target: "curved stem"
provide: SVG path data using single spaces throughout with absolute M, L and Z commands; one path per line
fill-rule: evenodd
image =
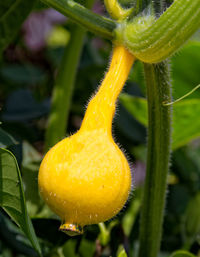
M 122 20 L 129 16 L 133 10 L 133 8 L 125 9 L 122 7 L 118 1 L 119 0 L 104 0 L 104 5 L 105 3 L 106 8 L 110 15 L 113 19 Z
M 169 163 L 171 146 L 171 123 L 172 115 L 170 106 L 163 106 L 163 101 L 171 101 L 171 88 L 170 83 L 168 63 L 165 62 L 154 65 L 144 64 L 145 75 L 147 87 L 148 107 L 149 122 L 148 131 L 148 142 L 147 165 L 146 177 L 144 191 L 141 217 L 140 236 L 140 244 L 139 257 L 156 257 L 159 251 L 162 231 L 163 216 L 164 212 L 167 181 L 167 175 L 169 167 Z
M 183 0 L 175 0 L 171 6 L 156 20 L 151 17 L 137 17 L 132 21 L 121 26 L 117 28 L 116 32 L 120 41 L 124 43 L 127 47 L 136 57 L 144 62 L 151 63 L 155 63 L 160 62 L 168 57 L 176 51 L 200 26 L 200 0 L 187 1 Z M 144 21 L 146 24 L 144 27 Z
M 54 8 L 63 14 L 70 18 L 77 23 L 92 32 L 98 35 L 108 39 L 113 39 L 114 37 L 114 32 L 113 32 L 116 26 L 116 23 L 110 19 L 106 18 L 94 13 L 88 9 L 72 0 L 41 0 L 41 1 L 50 6 Z

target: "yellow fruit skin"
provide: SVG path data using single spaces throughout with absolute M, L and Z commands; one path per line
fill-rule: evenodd
M 131 172 L 127 161 L 123 153 L 115 143 L 112 137 L 111 127 L 115 108 L 115 101 L 127 77 L 134 58 L 124 47 L 118 46 L 114 48 L 112 61 L 108 72 L 99 90 L 94 98 L 90 101 L 80 130 L 75 134 L 61 141 L 51 148 L 42 161 L 39 172 L 39 186 L 41 195 L 49 206 L 56 214 L 60 216 L 66 227 L 70 224 L 74 228 L 74 224 L 78 226 L 82 226 L 90 224 L 94 224 L 108 220 L 117 214 L 122 208 L 126 202 L 131 189 Z
M 89 132 L 83 132 L 72 136 L 63 140 L 50 150 L 45 157 L 40 168 L 39 181 L 41 192 L 47 203 L 52 209 L 56 213 L 66 222 L 81 225 L 98 223 L 106 220 L 116 215 L 123 206 L 127 199 L 131 185 L 131 176 L 129 167 L 126 159 L 115 143 L 110 139 L 105 131 L 100 129 Z

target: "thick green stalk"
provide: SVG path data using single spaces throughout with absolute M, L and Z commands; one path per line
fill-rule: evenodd
M 172 115 L 170 106 L 163 106 L 163 102 L 171 102 L 171 90 L 168 65 L 167 61 L 162 63 L 153 65 L 148 64 L 144 64 L 144 68 L 147 86 L 148 108 L 149 125 L 148 126 L 148 143 L 147 166 L 142 208 L 140 230 L 140 244 L 139 257 L 157 257 L 159 249 L 162 231 L 162 227 L 165 203 L 165 199 L 167 182 L 167 177 L 169 166 L 171 143 L 171 123 Z
M 53 90 L 52 97 L 52 103 L 45 139 L 45 152 L 65 136 L 70 108 L 71 100 L 73 92 L 76 74 L 77 74 L 77 68 L 79 61 L 86 32 L 83 28 L 78 26 L 74 24 L 74 26 L 71 30 L 71 34 L 70 41 L 66 47 L 64 53 L 58 73 L 55 85 Z M 85 5 L 89 8 L 92 6 L 93 0 L 87 0 Z
M 193 33 L 200 27 L 200 0 L 184 1 L 186 0 L 175 0 L 171 6 L 157 19 L 151 16 L 137 17 L 130 22 L 126 22 L 117 27 L 116 31 L 117 39 L 123 43 L 136 57 L 144 62 L 149 63 L 156 63 L 160 62 L 168 57 L 178 50 L 179 47 L 188 40 Z
M 40 0 L 43 2 L 53 8 L 54 8 L 63 14 L 70 18 L 75 22 L 92 32 L 98 35 L 111 40 L 114 38 L 114 32 L 113 32 L 116 26 L 116 23 L 110 19 L 106 18 L 94 13 L 88 9 L 72 0 Z
M 59 140 L 63 139 L 66 134 L 66 130 L 67 124 L 70 108 L 71 100 L 74 87 L 75 79 L 77 71 L 77 68 L 79 61 L 84 39 L 85 33 L 84 29 L 75 24 L 74 27 L 71 31 L 71 36 L 69 44 L 66 47 L 64 53 L 58 73 L 54 87 L 52 95 L 52 101 L 50 113 L 46 132 L 45 141 L 45 152 L 49 150 L 49 148 L 56 144 Z

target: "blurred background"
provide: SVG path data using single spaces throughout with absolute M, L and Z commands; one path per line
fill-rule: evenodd
M 119 99 L 113 126 L 114 137 L 127 156 L 133 173 L 134 189 L 131 196 L 124 209 L 116 218 L 104 224 L 89 226 L 83 235 L 72 238 L 57 230 L 60 222 L 58 217 L 53 214 L 43 202 L 38 193 L 37 182 L 38 169 L 44 153 L 45 135 L 50 109 L 52 93 L 65 47 L 70 41 L 70 35 L 75 25 L 68 19 L 56 11 L 41 4 L 37 3 L 33 12 L 28 16 L 21 29 L 10 45 L 6 48 L 0 61 L 0 118 L 1 146 L 9 149 L 16 156 L 22 175 L 28 212 L 32 219 L 36 233 L 46 256 L 93 257 L 108 256 L 117 256 L 123 246 L 129 256 L 136 256 L 138 248 L 139 220 L 143 184 L 145 176 L 146 148 L 147 134 L 146 129 L 147 119 L 146 102 L 143 101 L 146 93 L 142 62 L 136 61 L 122 94 Z M 184 248 L 200 256 L 200 120 L 200 92 L 197 90 L 185 100 L 174 106 L 173 135 L 171 166 L 168 181 L 167 203 L 165 210 L 165 219 L 163 229 L 163 236 L 160 257 L 166 257 L 176 249 Z M 95 92 L 103 77 L 108 66 L 112 46 L 110 42 L 95 36 L 88 32 L 85 38 L 77 73 L 69 115 L 66 136 L 75 132 L 79 129 L 87 103 L 91 96 Z M 173 98 L 177 99 L 187 93 L 200 83 L 200 32 L 197 32 L 192 38 L 171 60 L 171 67 Z M 26 238 L 16 225 L 12 222 L 4 211 L 0 209 L 0 256 L 7 257 L 13 257 L 38 256 Z M 94 2 L 93 10 L 97 13 L 107 16 L 102 2 L 98 0 Z M 4 137 L 10 139 L 4 141 Z

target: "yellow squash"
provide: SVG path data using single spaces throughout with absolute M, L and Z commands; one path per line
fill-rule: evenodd
M 133 62 L 135 58 L 122 46 L 116 46 L 114 49 L 110 67 L 96 95 L 90 101 L 87 109 L 80 129 L 76 134 L 64 139 L 51 148 L 42 161 L 39 172 L 39 186 L 40 192 L 45 201 L 54 212 L 61 217 L 63 223 L 59 229 L 71 235 L 79 234 L 83 232 L 83 225 L 94 224 L 108 220 L 117 214 L 122 208 L 126 202 L 131 189 L 131 172 L 127 160 L 122 152 L 114 141 L 112 135 L 112 122 L 115 111 L 115 102 L 127 78 Z

